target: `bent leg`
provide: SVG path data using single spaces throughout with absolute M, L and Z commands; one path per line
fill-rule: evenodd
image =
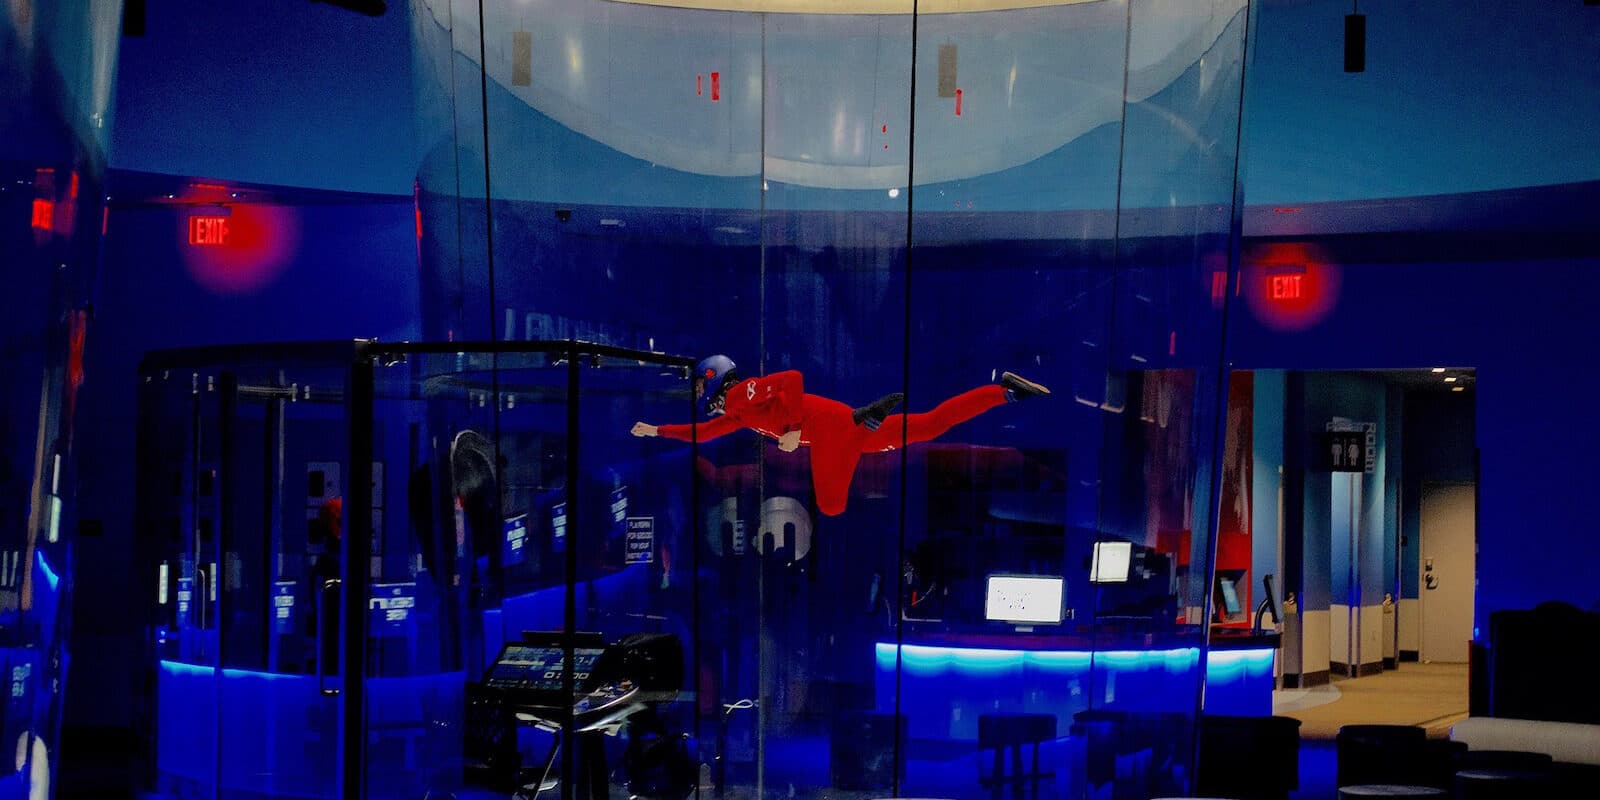
M 1007 402 L 1005 386 L 987 385 L 963 393 L 945 401 L 930 412 L 914 414 L 902 414 L 889 417 L 878 430 L 867 436 L 863 444 L 864 452 L 874 452 L 898 448 L 903 442 L 907 444 L 930 441 L 942 435 L 952 427 Z

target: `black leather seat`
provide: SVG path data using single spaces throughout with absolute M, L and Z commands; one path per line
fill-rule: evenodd
M 1240 800 L 1284 800 L 1299 787 L 1300 721 L 1289 717 L 1247 717 L 1206 714 L 1201 717 L 1199 765 L 1195 793 L 1202 795 L 1236 798 Z

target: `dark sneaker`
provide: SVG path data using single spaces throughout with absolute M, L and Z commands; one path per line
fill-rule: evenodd
M 876 431 L 887 417 L 891 413 L 903 402 L 905 396 L 901 393 L 891 393 L 865 406 L 853 410 L 853 419 L 855 424 L 863 426 L 869 430 Z
M 1010 372 L 1004 372 L 1001 377 L 1000 384 L 1006 388 L 1007 399 L 1012 402 L 1025 398 L 1047 395 L 1051 392 L 1044 386 L 1030 381 Z

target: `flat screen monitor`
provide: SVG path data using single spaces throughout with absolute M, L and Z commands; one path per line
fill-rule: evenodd
M 547 692 L 560 692 L 563 688 L 564 677 L 561 666 L 564 660 L 564 652 L 562 647 L 513 644 L 506 647 L 491 669 L 485 683 L 495 688 L 520 689 Z M 580 688 L 587 682 L 604 648 L 574 648 L 575 671 L 574 680 Z
M 1131 542 L 1095 542 L 1090 577 L 1091 582 L 1100 583 L 1120 583 L 1128 581 L 1133 547 Z
M 1236 585 L 1233 580 L 1219 577 L 1218 581 L 1222 598 L 1224 613 L 1230 617 L 1238 616 L 1241 612 L 1241 608 Z
M 1061 623 L 1065 583 L 1063 578 L 1051 576 L 1024 576 L 990 575 L 987 580 L 985 615 L 988 620 L 1015 623 L 1034 623 L 1057 624 Z

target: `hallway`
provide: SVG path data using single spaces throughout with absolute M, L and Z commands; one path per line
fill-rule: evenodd
M 1357 679 L 1336 679 L 1329 685 L 1301 690 L 1279 690 L 1274 693 L 1274 713 L 1301 720 L 1302 739 L 1333 739 L 1343 724 L 1382 724 L 1423 725 L 1433 737 L 1447 735 L 1449 726 L 1467 715 L 1468 706 L 1468 668 L 1466 664 L 1448 663 L 1406 663 L 1399 669 Z

